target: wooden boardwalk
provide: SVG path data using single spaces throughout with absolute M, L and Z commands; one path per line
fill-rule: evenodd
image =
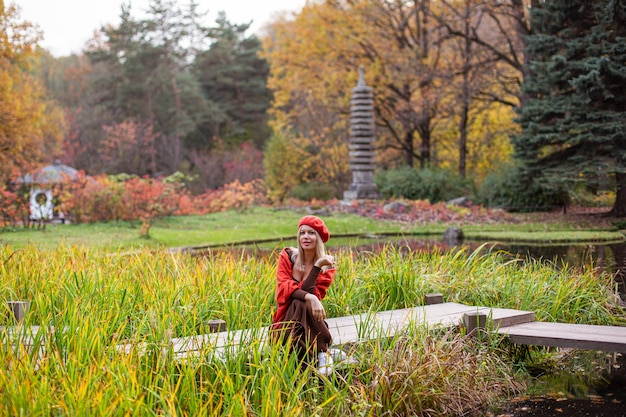
M 488 328 L 509 337 L 512 343 L 621 352 L 626 352 L 626 327 L 584 325 L 544 322 L 536 322 L 534 312 L 509 309 L 471 306 L 448 302 L 368 314 L 364 314 L 326 319 L 335 345 L 341 345 L 381 338 L 391 337 L 411 326 L 438 327 L 448 328 L 465 324 L 472 323 L 468 318 L 482 318 L 487 324 Z M 219 354 L 237 350 L 240 345 L 253 346 L 261 346 L 266 342 L 268 327 L 254 329 L 234 330 L 172 339 L 164 342 L 162 349 L 172 349 L 176 358 L 183 358 L 211 350 Z M 30 330 L 13 328 L 0 328 L 0 333 L 4 342 L 28 346 L 34 339 L 39 330 L 38 326 L 32 326 Z M 146 346 L 134 344 L 117 345 L 118 350 L 129 352 L 133 349 L 142 349 Z
M 450 327 L 459 325 L 463 320 L 465 314 L 485 313 L 492 320 L 496 326 L 509 326 L 534 320 L 534 312 L 506 309 L 469 306 L 457 303 L 440 303 L 403 309 L 386 311 L 370 314 L 363 314 L 326 319 L 333 339 L 333 345 L 343 345 L 349 343 L 356 343 L 378 338 L 391 337 L 410 326 L 420 326 L 433 327 L 437 326 Z M 183 357 L 211 346 L 219 350 L 235 349 L 241 344 L 250 345 L 256 343 L 264 343 L 267 336 L 267 328 L 229 331 L 172 339 L 172 347 L 176 356 Z M 132 348 L 128 345 L 126 349 Z
M 440 326 L 448 328 L 462 324 L 467 316 L 484 316 L 495 331 L 508 336 L 513 343 L 522 344 L 622 352 L 626 352 L 626 327 L 585 325 L 544 322 L 536 322 L 534 312 L 509 309 L 470 306 L 457 303 L 441 303 L 369 314 L 364 314 L 326 319 L 335 345 L 355 343 L 378 338 L 391 337 L 411 326 L 425 326 L 431 328 Z M 172 339 L 172 347 L 177 357 L 184 357 L 211 346 L 220 351 L 235 349 L 241 344 L 263 344 L 267 336 L 267 328 L 229 331 L 196 336 Z

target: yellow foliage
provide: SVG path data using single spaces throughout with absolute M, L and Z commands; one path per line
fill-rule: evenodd
M 514 121 L 516 115 L 512 107 L 493 102 L 489 107 L 471 113 L 467 147 L 468 151 L 467 161 L 467 175 L 479 182 L 490 172 L 502 162 L 508 162 L 513 154 L 513 148 L 509 138 L 510 134 L 516 132 L 519 127 Z M 458 165 L 458 116 L 453 116 L 442 123 L 437 131 L 438 144 L 437 148 L 436 163 L 439 167 L 455 170 Z
M 293 20 L 278 20 L 271 25 L 269 34 L 264 40 L 263 56 L 270 63 L 271 71 L 268 84 L 274 95 L 272 126 L 275 132 L 288 132 L 294 146 L 309 153 L 311 157 L 320 156 L 323 150 L 329 152 L 321 160 L 333 169 L 316 174 L 316 180 L 332 184 L 342 184 L 347 176 L 350 103 L 351 90 L 357 83 L 359 66 L 365 66 L 365 83 L 374 89 L 377 120 L 377 160 L 380 167 L 393 167 L 407 162 L 407 155 L 421 159 L 421 148 L 428 148 L 432 156 L 424 162 L 457 170 L 459 165 L 459 118 L 461 71 L 464 65 L 490 61 L 478 54 L 487 52 L 474 49 L 466 62 L 459 57 L 459 50 L 463 45 L 456 39 L 448 40 L 434 17 L 429 16 L 425 2 L 389 2 L 381 0 L 354 0 L 349 2 L 337 1 L 309 2 Z M 510 106 L 469 102 L 467 174 L 481 177 L 498 161 L 509 159 L 511 152 L 508 136 L 516 128 Z M 470 81 L 473 91 L 493 92 L 495 96 L 502 96 L 501 86 L 495 75 L 496 62 L 486 73 L 475 70 Z M 431 12 L 444 18 L 448 12 L 453 25 L 464 21 L 438 2 L 430 2 Z M 507 92 L 513 103 L 515 92 Z M 272 170 L 270 158 L 265 169 Z M 268 179 L 268 185 L 274 189 L 273 181 Z M 304 147 L 304 137 L 311 142 Z
M 35 49 L 38 38 L 38 32 L 32 25 L 19 21 L 18 9 L 11 5 L 4 9 L 0 9 L 0 181 L 4 181 L 16 174 L 18 169 L 23 170 L 53 155 L 59 148 L 65 128 L 65 116 L 57 106 L 46 98 L 45 90 L 41 83 L 30 74 L 31 64 L 36 56 Z

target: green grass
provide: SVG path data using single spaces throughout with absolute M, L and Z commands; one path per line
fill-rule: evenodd
M 107 249 L 107 250 L 170 247 L 219 245 L 249 241 L 266 240 L 295 239 L 297 221 L 306 213 L 302 211 L 269 209 L 259 207 L 243 213 L 232 211 L 216 213 L 204 216 L 181 216 L 171 217 L 157 221 L 151 229 L 149 238 L 139 238 L 140 225 L 126 222 L 68 225 L 47 225 L 45 229 L 0 229 L 0 244 L 22 247 L 33 245 L 43 249 L 53 249 L 62 245 Z M 386 232 L 387 233 L 399 233 L 416 230 L 417 228 L 388 221 L 382 222 L 354 215 L 344 214 L 337 214 L 324 218 L 333 236 Z
M 224 319 L 231 330 L 267 327 L 275 307 L 274 296 L 276 251 L 253 256 L 238 250 L 214 250 L 202 256 L 148 249 L 129 252 L 60 246 L 53 250 L 4 246 L 0 248 L 1 300 L 27 299 L 32 305 L 23 325 L 43 325 L 34 350 L 16 344 L 7 329 L 18 333 L 8 314 L 0 314 L 0 325 L 9 327 L 0 332 L 0 366 L 9 371 L 0 373 L 0 415 L 230 415 L 234 416 L 311 415 L 422 415 L 428 411 L 433 415 L 460 415 L 524 389 L 526 376 L 516 371 L 498 336 L 478 343 L 456 331 L 435 334 L 417 326 L 390 340 L 380 340 L 351 346 L 360 363 L 337 374 L 336 379 L 322 384 L 307 367 L 304 371 L 281 347 L 261 348 L 256 342 L 221 360 L 216 360 L 210 345 L 193 360 L 178 363 L 167 346 L 170 338 L 207 333 L 209 319 Z M 624 312 L 610 303 L 614 290 L 609 277 L 594 272 L 557 269 L 538 262 L 510 262 L 497 253 L 469 253 L 408 252 L 389 246 L 376 253 L 344 249 L 333 252 L 339 261 L 337 277 L 324 302 L 330 317 L 395 309 L 419 304 L 427 292 L 441 292 L 447 301 L 536 311 L 537 318 L 567 322 L 605 324 L 625 323 Z M 147 350 L 124 353 L 115 348 L 118 343 L 142 344 Z
M 245 242 L 293 240 L 295 236 L 295 226 L 302 215 L 307 213 L 303 210 L 283 210 L 268 208 L 257 207 L 245 212 L 228 211 L 201 216 L 183 216 L 171 217 L 157 221 L 150 230 L 149 238 L 139 237 L 140 225 L 123 222 L 69 225 L 47 225 L 45 229 L 0 229 L 0 244 L 21 248 L 31 245 L 43 249 L 53 249 L 63 245 L 103 249 L 113 251 L 146 248 L 213 246 Z M 526 242 L 615 242 L 624 240 L 624 235 L 615 230 L 578 230 L 575 225 L 565 224 L 524 223 L 516 224 L 462 225 L 466 239 Z M 337 237 L 350 236 L 352 241 L 358 236 L 388 234 L 398 234 L 439 237 L 450 224 L 401 223 L 388 220 L 378 220 L 345 213 L 335 213 L 324 217 L 331 232 L 331 244 L 337 244 Z
M 524 390 L 526 376 L 517 371 L 502 344 L 501 335 L 478 342 L 454 330 L 433 333 L 417 325 L 390 340 L 377 340 L 350 347 L 360 361 L 322 385 L 309 368 L 303 369 L 280 346 L 261 348 L 257 341 L 218 361 L 209 345 L 193 360 L 178 362 L 167 347 L 169 338 L 208 333 L 208 321 L 214 318 L 224 319 L 231 330 L 266 327 L 274 310 L 275 252 L 252 256 L 236 250 L 216 250 L 201 256 L 157 250 L 118 252 L 63 246 L 53 249 L 0 247 L 1 300 L 29 299 L 32 306 L 23 324 L 44 326 L 34 350 L 15 345 L 6 329 L 1 331 L 0 366 L 9 371 L 0 373 L 0 415 L 249 415 L 253 416 L 292 415 L 424 415 L 460 415 Z M 539 262 L 510 262 L 497 253 L 469 253 L 407 252 L 389 245 L 376 253 L 362 253 L 348 249 L 334 252 L 339 262 L 337 277 L 324 302 L 330 317 L 395 309 L 419 304 L 427 292 L 441 292 L 448 301 L 535 311 L 539 320 L 602 324 L 624 323 L 624 312 L 609 302 L 614 291 L 609 278 L 594 272 L 556 269 Z M 142 344 L 147 350 L 124 353 L 115 348 L 118 343 Z M 18 332 L 7 314 L 1 314 L 0 324 Z

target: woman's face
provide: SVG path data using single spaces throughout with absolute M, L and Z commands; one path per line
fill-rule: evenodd
M 304 250 L 315 250 L 317 246 L 317 241 L 318 237 L 316 231 L 311 227 L 306 225 L 302 225 L 299 230 L 298 239 L 300 246 Z

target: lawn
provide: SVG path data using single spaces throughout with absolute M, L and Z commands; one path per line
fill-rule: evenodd
M 0 243 L 16 248 L 34 246 L 40 249 L 52 249 L 63 246 L 87 247 L 114 251 L 146 248 L 198 247 L 247 243 L 277 242 L 294 239 L 298 219 L 307 213 L 305 209 L 281 209 L 262 207 L 255 207 L 244 212 L 228 211 L 198 216 L 173 216 L 156 221 L 150 230 L 148 239 L 140 237 L 140 223 L 114 222 L 87 224 L 69 224 L 47 225 L 44 229 L 0 228 Z M 322 215 L 331 232 L 331 245 L 340 237 L 356 237 L 388 234 L 397 235 L 439 236 L 450 226 L 462 227 L 466 239 L 494 241 L 537 242 L 618 242 L 624 240 L 624 235 L 615 228 L 587 225 L 581 230 L 581 224 L 559 221 L 544 222 L 540 221 L 494 222 L 484 224 L 437 221 L 412 221 L 405 218 L 400 222 L 395 217 L 381 218 L 342 212 L 331 212 L 327 215 Z

